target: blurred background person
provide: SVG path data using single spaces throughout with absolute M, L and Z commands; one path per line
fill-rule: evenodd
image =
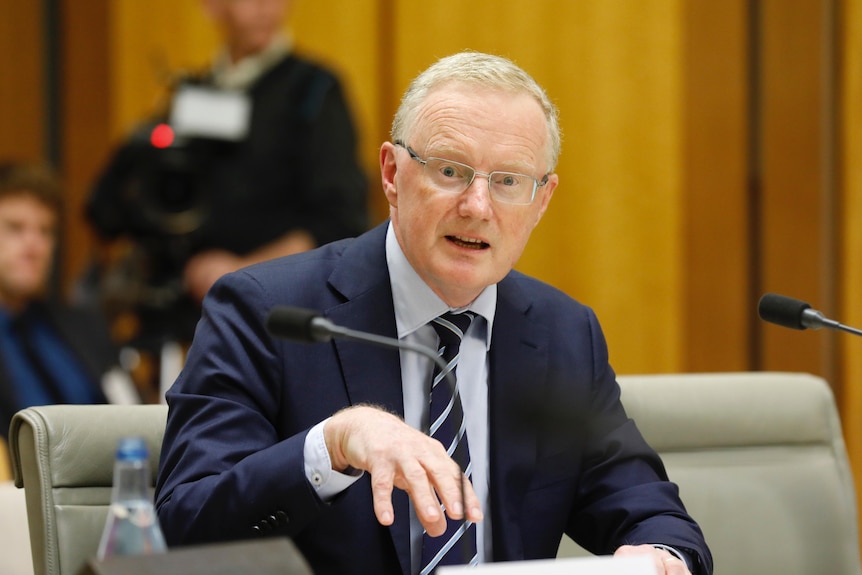
M 292 3 L 288 0 L 202 0 L 202 6 L 219 30 L 223 46 L 206 73 L 181 78 L 173 88 L 169 109 L 155 121 L 144 124 L 119 148 L 97 181 L 87 205 L 87 217 L 99 235 L 109 240 L 125 235 L 133 246 L 111 274 L 102 273 L 98 288 L 106 299 L 134 309 L 139 320 L 139 340 L 189 342 L 200 311 L 199 304 L 213 282 L 223 274 L 255 262 L 303 251 L 339 238 L 357 235 L 368 227 L 367 181 L 356 159 L 356 133 L 340 82 L 331 71 L 295 53 L 291 36 L 283 30 Z
M 0 162 L 0 435 L 5 443 L 12 414 L 28 406 L 62 403 L 86 404 L 111 402 L 128 403 L 139 399 L 130 378 L 119 369 L 117 348 L 113 345 L 104 317 L 93 310 L 69 307 L 51 297 L 49 288 L 63 207 L 63 198 L 59 184 L 50 169 L 41 165 Z

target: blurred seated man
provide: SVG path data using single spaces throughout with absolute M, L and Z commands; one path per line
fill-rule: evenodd
M 49 169 L 41 166 L 0 162 L 0 436 L 7 437 L 11 417 L 15 412 L 28 406 L 61 403 L 82 404 L 133 401 L 137 399 L 130 380 L 121 376 L 117 366 L 117 355 L 105 323 L 99 315 L 87 310 L 75 309 L 49 301 L 47 296 L 63 203 L 60 187 Z
M 89 218 L 98 233 L 108 239 L 131 235 L 140 250 L 147 284 L 144 307 L 165 310 L 166 325 L 162 329 L 179 340 L 189 340 L 199 313 L 199 303 L 215 280 L 223 274 L 255 262 L 303 251 L 331 241 L 359 234 L 367 229 L 367 181 L 356 160 L 356 134 L 340 83 L 331 71 L 294 53 L 291 38 L 282 31 L 291 4 L 290 0 L 202 0 L 203 7 L 217 26 L 224 44 L 208 72 L 200 77 L 184 78 L 175 88 L 170 112 L 158 120 L 169 125 L 147 124 L 120 148 L 95 186 L 88 208 Z M 226 134 L 214 121 L 229 118 L 237 131 Z M 218 113 L 198 116 L 195 111 L 217 104 Z

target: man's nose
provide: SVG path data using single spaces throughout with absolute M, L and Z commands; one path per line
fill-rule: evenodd
M 463 214 L 484 219 L 490 217 L 493 202 L 489 184 L 489 176 L 487 175 L 476 173 L 472 181 L 461 197 L 460 208 Z

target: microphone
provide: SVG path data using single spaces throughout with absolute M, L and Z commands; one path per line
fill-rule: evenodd
M 758 305 L 759 317 L 765 321 L 793 329 L 799 330 L 828 328 L 843 331 L 857 335 L 862 335 L 862 330 L 847 326 L 826 317 L 822 312 L 812 309 L 810 304 L 797 299 L 782 295 L 771 293 L 766 293 L 761 298 Z
M 329 341 L 333 339 L 342 339 L 363 342 L 381 347 L 416 352 L 429 358 L 445 373 L 447 365 L 432 348 L 370 333 L 354 330 L 336 325 L 314 310 L 288 306 L 277 306 L 270 310 L 266 320 L 267 330 L 273 335 L 294 341 L 308 343 Z M 450 387 L 454 387 L 451 371 L 445 375 Z
M 429 358 L 440 368 L 453 395 L 455 390 L 455 382 L 453 373 L 447 370 L 447 365 L 434 349 L 429 347 L 375 334 L 349 329 L 335 324 L 314 310 L 288 306 L 276 306 L 270 310 L 266 320 L 267 330 L 273 335 L 295 341 L 308 343 L 329 341 L 333 339 L 343 339 L 367 343 L 381 347 L 416 352 Z M 465 477 L 462 472 L 460 485 L 461 489 L 460 497 L 464 515 L 462 522 L 466 527 L 467 521 L 465 501 Z M 456 461 L 463 470 L 465 461 Z M 469 563 L 470 557 L 464 556 L 465 564 Z

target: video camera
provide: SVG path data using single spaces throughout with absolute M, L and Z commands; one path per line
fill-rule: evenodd
M 155 317 L 156 331 L 171 331 L 172 317 L 179 307 L 188 307 L 182 283 L 182 274 L 186 262 L 200 247 L 200 236 L 211 211 L 210 187 L 212 166 L 247 135 L 251 105 L 244 94 L 193 85 L 180 85 L 174 95 L 167 121 L 149 122 L 139 127 L 118 151 L 98 183 L 88 207 L 90 220 L 101 234 L 110 237 L 126 236 L 132 240 L 131 250 L 101 285 L 108 308 L 132 308 L 145 317 Z M 169 326 L 161 327 L 162 315 Z
M 124 201 L 129 208 L 130 226 L 125 232 L 137 237 L 156 236 L 185 236 L 194 233 L 205 220 L 210 207 L 206 191 L 209 168 L 216 157 L 232 144 L 243 140 L 247 135 L 251 105 L 245 94 L 192 85 L 181 84 L 173 97 L 168 122 L 147 123 L 134 133 L 126 147 L 122 170 L 125 174 L 121 192 Z

